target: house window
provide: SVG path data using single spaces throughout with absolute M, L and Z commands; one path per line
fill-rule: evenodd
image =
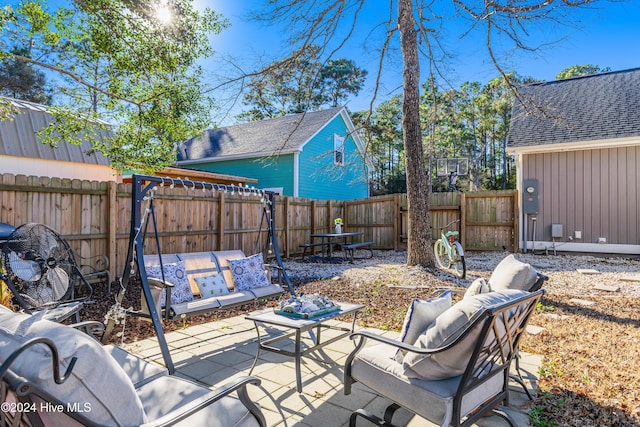
M 345 138 L 334 133 L 334 163 L 337 165 L 344 165 L 344 144 Z

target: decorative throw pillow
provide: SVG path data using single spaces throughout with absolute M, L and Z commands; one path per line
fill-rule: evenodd
M 414 345 L 419 336 L 434 322 L 439 315 L 451 307 L 452 301 L 452 292 L 449 289 L 439 296 L 426 300 L 414 299 L 411 303 L 404 319 L 400 339 L 404 343 Z M 400 363 L 404 353 L 399 350 L 396 354 L 396 359 Z
M 468 297 L 484 293 L 490 292 L 492 290 L 490 286 L 483 277 L 478 279 L 474 280 L 471 285 L 467 289 L 464 295 L 464 298 L 468 298 Z
M 528 294 L 527 292 L 519 290 L 505 290 L 480 294 L 463 299 L 441 314 L 418 339 L 415 345 L 421 348 L 434 349 L 446 346 L 457 340 L 464 333 L 468 327 L 482 312 L 486 308 L 511 301 Z M 471 357 L 476 339 L 482 325 L 482 321 L 476 325 L 476 330 L 471 331 L 453 347 L 443 352 L 427 355 L 412 353 L 406 355 L 403 360 L 404 374 L 408 377 L 429 380 L 439 380 L 457 376 L 463 373 Z
M 267 286 L 271 285 L 264 270 L 262 253 L 260 253 L 249 257 L 233 260 L 228 260 L 236 290 L 237 291 L 249 290 L 253 288 Z
M 536 270 L 528 263 L 524 263 L 518 260 L 511 254 L 502 260 L 494 270 L 489 280 L 490 289 L 494 291 L 509 289 L 529 290 L 536 280 L 537 274 Z
M 171 291 L 171 303 L 177 303 L 186 302 L 194 300 L 192 291 L 191 291 L 184 263 L 185 262 L 180 261 L 173 263 L 163 263 L 164 280 L 174 285 Z M 162 280 L 163 276 L 159 265 L 146 267 L 146 272 L 148 277 L 154 278 Z M 166 306 L 166 290 L 163 289 L 160 300 L 161 307 Z
M 61 374 L 65 373 L 73 358 L 78 357 L 70 375 L 64 383 L 56 384 L 53 377 L 51 353 L 48 347 L 42 344 L 35 344 L 23 351 L 10 368 L 19 375 L 23 376 L 63 402 L 66 407 L 91 408 L 83 414 L 97 425 L 107 425 L 130 426 L 141 425 L 147 421 L 142 404 L 132 383 L 118 363 L 109 355 L 98 341 L 76 329 L 46 320 L 40 319 L 41 314 L 29 315 L 12 312 L 2 307 L 0 313 L 0 360 L 5 360 L 28 341 L 37 338 L 49 338 L 57 347 Z M 61 425 L 65 422 L 65 418 L 57 418 L 55 413 L 46 413 L 52 424 Z
M 202 299 L 213 297 L 229 294 L 229 290 L 222 274 L 217 274 L 209 276 L 194 278 L 200 291 L 200 295 Z

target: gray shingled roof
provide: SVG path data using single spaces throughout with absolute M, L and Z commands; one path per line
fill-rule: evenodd
M 51 121 L 51 116 L 46 106 L 21 100 L 6 98 L 2 99 L 9 100 L 18 111 L 14 116 L 13 120 L 6 120 L 0 121 L 0 155 L 74 162 L 107 166 L 111 163 L 107 158 L 96 152 L 89 154 L 90 144 L 86 143 L 75 145 L 67 143 L 61 143 L 55 148 L 41 143 L 37 137 L 36 133 Z
M 218 157 L 250 156 L 255 155 L 256 157 L 296 151 L 303 145 L 317 132 L 342 110 L 342 106 L 331 109 L 242 124 L 216 129 L 207 130 L 201 135 L 184 142 L 178 147 L 178 161 L 197 160 Z
M 601 140 L 640 136 L 640 68 L 522 86 L 518 91 L 525 103 L 532 102 L 535 106 L 524 107 L 522 102 L 518 101 L 514 104 L 508 140 L 508 147 L 524 147 L 563 143 Z M 537 108 L 544 110 L 542 114 Z

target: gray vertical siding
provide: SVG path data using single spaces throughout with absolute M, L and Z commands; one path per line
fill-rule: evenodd
M 551 241 L 551 223 L 561 223 L 563 227 L 563 238 L 558 240 L 565 241 L 576 231 L 582 231 L 582 239 L 578 242 L 597 243 L 599 237 L 605 237 L 610 244 L 640 244 L 640 165 L 640 146 L 580 151 L 527 154 L 523 156 L 523 179 L 538 179 L 540 191 L 540 212 L 537 217 L 537 231 L 535 236 L 537 241 Z

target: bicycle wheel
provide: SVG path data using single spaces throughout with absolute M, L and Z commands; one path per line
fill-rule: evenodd
M 436 262 L 439 267 L 443 269 L 448 269 L 451 265 L 451 264 L 446 248 L 441 240 L 437 240 L 434 245 L 434 253 Z
M 452 262 L 455 273 L 457 277 L 464 279 L 466 275 L 466 263 L 464 257 L 465 256 L 460 253 L 464 253 L 461 246 L 459 242 L 455 241 L 452 245 L 452 258 L 453 258 Z

